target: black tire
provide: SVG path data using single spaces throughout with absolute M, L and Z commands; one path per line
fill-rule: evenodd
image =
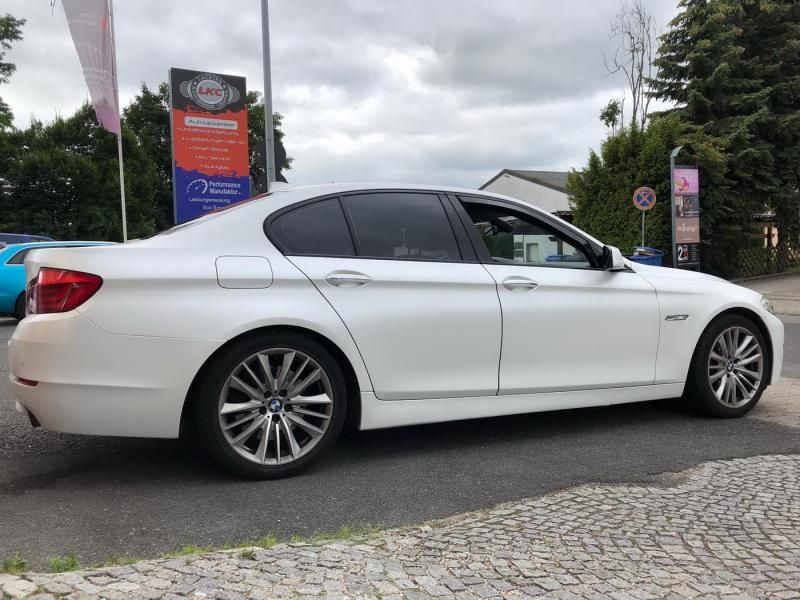
M 771 367 L 767 343 L 759 328 L 748 318 L 735 314 L 727 314 L 718 318 L 709 325 L 700 337 L 693 356 L 684 394 L 684 402 L 709 417 L 724 418 L 734 418 L 743 416 L 755 407 L 763 393 L 771 373 Z M 751 399 L 741 406 L 730 406 L 718 399 L 709 380 L 709 362 L 712 349 L 718 336 L 732 327 L 738 327 L 746 330 L 753 335 L 760 347 L 763 358 L 762 371 L 760 381 Z
M 193 388 L 192 409 L 196 432 L 203 446 L 214 460 L 223 468 L 244 477 L 255 479 L 275 479 L 294 475 L 304 470 L 324 456 L 338 438 L 344 423 L 347 410 L 347 386 L 342 370 L 336 360 L 324 346 L 306 335 L 283 331 L 244 338 L 227 348 L 203 368 Z M 328 379 L 333 400 L 329 423 L 324 433 L 306 453 L 286 464 L 260 464 L 244 457 L 231 447 L 222 430 L 219 413 L 221 403 L 220 399 L 226 382 L 243 361 L 256 354 L 272 349 L 289 349 L 298 351 L 310 357 L 319 365 Z M 279 437 L 281 432 L 274 432 Z M 283 436 L 284 444 L 288 443 Z
M 18 297 L 15 303 L 14 316 L 20 322 L 26 315 L 26 295 L 23 291 Z

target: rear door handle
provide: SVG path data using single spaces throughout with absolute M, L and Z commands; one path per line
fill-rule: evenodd
M 333 272 L 326 276 L 325 280 L 331 285 L 338 287 L 360 287 L 372 281 L 372 278 L 364 274 L 355 272 Z
M 522 291 L 532 290 L 538 287 L 538 283 L 529 279 L 522 277 L 509 277 L 503 280 L 502 285 L 506 288 L 513 291 L 517 290 Z

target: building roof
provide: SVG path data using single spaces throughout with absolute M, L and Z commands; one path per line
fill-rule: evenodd
M 505 174 L 514 176 L 543 186 L 561 192 L 566 193 L 567 179 L 568 172 L 555 171 L 517 170 L 513 169 L 503 169 L 502 171 L 478 188 L 482 190 Z

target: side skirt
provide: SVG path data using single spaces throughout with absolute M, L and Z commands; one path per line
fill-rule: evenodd
M 371 392 L 361 392 L 361 430 L 377 429 L 402 426 L 508 415 L 620 404 L 678 397 L 683 394 L 684 382 L 619 388 L 476 397 L 381 401 Z

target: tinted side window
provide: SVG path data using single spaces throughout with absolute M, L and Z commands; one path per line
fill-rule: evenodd
M 353 226 L 361 256 L 395 259 L 461 261 L 461 255 L 451 226 L 440 200 L 436 195 L 426 194 L 390 192 L 388 193 L 362 194 L 345 197 L 344 201 Z
M 25 249 L 18 252 L 9 259 L 5 264 L 23 264 L 25 258 L 30 251 L 30 249 Z
M 529 265 L 574 268 L 590 268 L 592 265 L 584 250 L 575 246 L 573 242 L 560 233 L 530 217 L 504 208 L 486 204 L 464 202 L 463 205 L 486 246 L 493 261 L 500 263 L 521 263 Z
M 355 256 L 353 243 L 338 199 L 334 198 L 303 206 L 279 217 L 271 224 L 271 231 L 290 254 L 304 254 L 338 256 Z

